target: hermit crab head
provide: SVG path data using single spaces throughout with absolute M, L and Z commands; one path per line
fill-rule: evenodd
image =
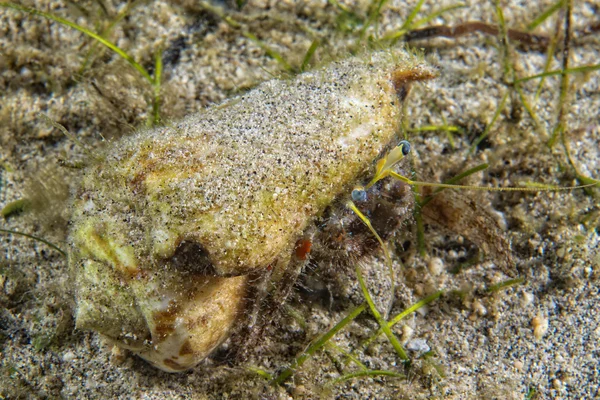
M 269 272 L 273 285 L 294 279 L 305 260 L 295 255 L 296 244 L 328 208 L 350 193 L 355 183 L 373 171 L 374 160 L 399 141 L 400 104 L 406 97 L 411 81 L 433 78 L 434 71 L 405 51 L 382 51 L 351 58 L 302 74 L 291 80 L 274 80 L 263 83 L 240 98 L 153 130 L 144 131 L 116 142 L 107 149 L 103 159 L 88 168 L 75 197 L 70 238 L 70 266 L 76 279 L 77 327 L 98 331 L 120 346 L 132 350 L 157 367 L 173 372 L 189 369 L 203 359 L 232 333 L 246 309 L 252 278 Z

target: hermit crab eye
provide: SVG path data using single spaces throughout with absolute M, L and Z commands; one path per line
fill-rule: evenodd
M 409 154 L 411 147 L 410 143 L 408 142 L 409 141 L 403 140 L 398 143 L 398 147 L 402 146 L 402 154 L 405 156 Z
M 351 196 L 352 200 L 358 202 L 363 202 L 367 201 L 367 194 L 363 187 L 359 187 L 352 190 Z

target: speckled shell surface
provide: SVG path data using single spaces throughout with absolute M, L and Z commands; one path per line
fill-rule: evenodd
M 70 262 L 77 281 L 77 324 L 79 328 L 97 330 L 123 347 L 133 350 L 160 368 L 170 371 L 184 370 L 196 364 L 226 339 L 244 307 L 249 274 L 268 268 L 285 269 L 296 241 L 310 222 L 338 197 L 348 192 L 357 179 L 369 171 L 375 159 L 397 136 L 400 120 L 398 89 L 391 76 L 397 71 L 427 69 L 412 56 L 398 51 L 369 53 L 302 74 L 293 79 L 265 82 L 241 97 L 155 129 L 140 132 L 110 145 L 102 161 L 90 166 L 76 195 L 72 220 Z

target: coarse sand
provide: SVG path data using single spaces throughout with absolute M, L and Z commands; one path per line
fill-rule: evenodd
M 200 399 L 211 398 L 492 399 L 600 399 L 600 213 L 598 188 L 555 192 L 502 192 L 444 191 L 424 214 L 425 256 L 417 252 L 416 224 L 391 242 L 399 279 L 391 315 L 395 315 L 426 296 L 443 289 L 444 295 L 392 327 L 413 361 L 406 370 L 383 334 L 365 349 L 359 345 L 377 330 L 377 323 L 366 311 L 301 366 L 283 386 L 271 385 L 256 369 L 276 375 L 311 343 L 364 301 L 353 269 L 336 271 L 335 266 L 310 264 L 291 298 L 267 328 L 260 343 L 246 350 L 245 362 L 227 357 L 237 341 L 228 341 L 217 352 L 191 371 L 175 375 L 159 371 L 130 353 L 113 346 L 96 333 L 74 329 L 73 285 L 66 259 L 58 250 L 24 236 L 0 233 L 0 398 L 81 398 Z M 439 79 L 414 85 L 405 108 L 405 127 L 415 179 L 441 182 L 484 162 L 489 168 L 460 182 L 468 185 L 518 186 L 533 182 L 566 187 L 583 183 L 576 176 L 600 178 L 600 82 L 598 70 L 570 76 L 561 101 L 561 75 L 537 79 L 513 85 L 512 80 L 544 72 L 546 52 L 511 40 L 508 49 L 497 36 L 474 33 L 457 38 L 428 38 L 411 42 L 440 73 Z M 0 208 L 26 198 L 23 213 L 14 212 L 0 222 L 0 228 L 32 234 L 65 249 L 69 215 L 69 190 L 75 189 L 87 151 L 143 128 L 152 117 L 153 86 L 127 62 L 76 30 L 45 19 L 2 7 L 0 18 Z M 69 2 L 34 0 L 25 4 L 73 21 L 107 37 L 153 74 L 155 53 L 162 48 L 163 72 L 160 113 L 164 121 L 173 121 L 238 94 L 289 69 L 297 70 L 315 37 L 321 43 L 310 62 L 321 64 L 348 54 L 361 36 L 360 25 L 368 18 L 370 1 L 250 1 L 238 12 L 236 2 L 155 1 L 126 4 L 106 1 Z M 468 1 L 424 24 L 454 26 L 475 20 L 498 26 L 500 8 L 507 27 L 521 31 L 555 3 L 550 0 L 531 2 Z M 572 4 L 569 67 L 597 65 L 600 55 L 600 5 L 589 0 Z M 399 31 L 419 1 L 389 0 L 364 36 Z M 382 255 L 359 260 L 375 296 L 390 296 Z M 552 38 L 563 29 L 565 12 L 562 8 L 531 32 Z M 339 377 L 363 368 L 406 373 L 407 377 L 362 377 L 334 382 Z M 415 20 L 459 3 L 446 0 L 424 3 Z M 504 266 L 486 250 L 511 243 L 512 264 Z M 480 237 L 488 220 L 502 227 L 500 235 Z M 84 147 L 48 123 L 44 115 L 64 126 Z M 557 50 L 546 69 L 560 70 L 563 52 Z M 565 130 L 553 146 L 547 146 L 560 119 Z M 469 148 L 482 133 L 488 135 L 472 152 Z M 349 360 L 344 353 L 352 351 L 362 366 Z M 559 34 L 556 47 L 564 48 Z

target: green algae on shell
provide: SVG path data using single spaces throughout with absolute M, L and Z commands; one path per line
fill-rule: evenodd
M 88 167 L 75 199 L 70 238 L 70 265 L 76 277 L 77 327 L 97 331 L 166 371 L 181 371 L 197 364 L 229 336 L 245 306 L 250 275 L 273 269 L 273 280 L 283 278 L 296 244 L 309 224 L 339 197 L 349 193 L 353 185 L 371 169 L 374 161 L 384 150 L 395 143 L 401 121 L 400 102 L 405 98 L 411 81 L 433 78 L 435 72 L 416 57 L 399 50 L 374 52 L 340 61 L 290 79 L 267 81 L 241 97 L 155 129 L 143 131 L 109 145 L 102 161 Z

